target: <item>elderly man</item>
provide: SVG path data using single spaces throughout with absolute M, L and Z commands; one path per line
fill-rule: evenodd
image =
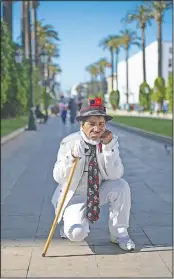
M 88 235 L 90 231 L 90 225 L 97 221 L 100 217 L 100 206 L 109 203 L 109 229 L 111 242 L 118 244 L 123 250 L 132 251 L 135 249 L 135 245 L 128 235 L 128 231 L 131 200 L 130 189 L 128 184 L 122 177 L 124 171 L 122 162 L 119 155 L 119 150 L 118 137 L 114 135 L 108 130 L 106 130 L 106 122 L 113 118 L 106 114 L 106 110 L 102 103 L 102 98 L 96 98 L 84 102 L 80 111 L 80 115 L 75 118 L 80 122 L 80 131 L 72 134 L 62 140 L 53 172 L 54 180 L 59 184 L 53 196 L 52 201 L 56 211 L 57 205 L 61 198 L 69 176 L 75 158 L 79 156 L 79 160 L 59 218 L 58 223 L 63 219 L 64 223 L 63 227 L 61 227 L 60 234 L 62 238 L 67 238 L 71 241 L 83 241 Z

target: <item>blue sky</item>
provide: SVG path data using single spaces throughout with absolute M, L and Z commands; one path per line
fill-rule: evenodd
M 38 19 L 44 19 L 46 24 L 51 24 L 58 33 L 61 40 L 60 44 L 60 57 L 57 61 L 60 65 L 63 71 L 60 81 L 63 90 L 69 89 L 74 83 L 83 82 L 89 80 L 89 76 L 85 69 L 85 67 L 97 61 L 102 57 L 110 58 L 108 51 L 103 51 L 98 45 L 100 40 L 110 34 L 114 35 L 118 34 L 120 30 L 124 29 L 123 24 L 120 22 L 127 12 L 135 9 L 138 4 L 142 3 L 142 1 L 83 1 L 79 2 L 73 1 L 40 1 L 40 6 L 38 10 Z M 163 40 L 170 41 L 172 40 L 172 10 L 166 12 L 164 20 L 165 20 L 163 27 Z M 14 4 L 14 31 L 13 38 L 16 39 L 20 34 L 21 3 L 18 2 Z M 157 32 L 156 23 L 152 21 L 152 25 L 146 29 L 146 45 L 156 40 L 156 36 Z M 139 51 L 138 47 L 132 47 L 131 51 L 131 55 Z M 120 55 L 120 60 L 123 60 L 125 54 L 123 49 Z M 136 29 L 136 24 L 132 24 L 127 27 L 129 28 Z M 140 36 L 140 30 L 137 30 L 137 31 Z

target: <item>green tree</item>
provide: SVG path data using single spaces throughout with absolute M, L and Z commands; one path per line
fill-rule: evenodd
M 155 80 L 154 85 L 152 96 L 152 100 L 161 104 L 162 107 L 162 104 L 165 98 L 166 93 L 165 92 L 165 82 L 164 78 L 160 77 L 159 77 Z
M 96 95 L 98 91 L 97 78 L 97 77 L 99 73 L 99 68 L 96 66 L 98 65 L 92 64 L 86 67 L 86 71 L 90 74 L 91 78 L 91 84 L 90 88 L 92 92 L 90 94 Z
M 166 97 L 169 102 L 169 111 L 173 112 L 172 111 L 173 107 L 173 73 L 171 72 L 169 76 L 168 82 L 166 90 Z
M 109 64 L 109 63 L 106 58 L 101 58 L 97 63 L 96 61 L 96 65 L 97 65 L 100 77 L 100 91 L 105 95 L 107 92 L 106 93 L 107 89 L 105 85 L 106 83 L 106 78 L 105 71 Z
M 12 25 L 13 19 L 13 2 L 11 1 L 3 1 L 3 21 L 6 23 L 10 38 L 12 41 L 12 31 L 13 23 Z
M 149 85 L 148 86 L 147 82 L 143 82 L 140 86 L 139 95 L 139 102 L 140 106 L 145 108 L 145 110 L 150 110 L 151 100 L 151 89 Z
M 128 62 L 130 47 L 133 45 L 140 46 L 140 42 L 139 44 L 140 38 L 136 35 L 138 34 L 134 31 L 128 30 L 130 29 L 126 29 L 122 31 L 121 32 L 121 42 L 123 47 L 124 47 L 126 55 L 126 94 L 127 104 L 129 104 L 129 77 Z
M 13 49 L 12 51 L 11 39 L 8 32 L 7 26 L 2 20 L 1 23 L 1 111 L 4 107 L 4 103 L 5 104 L 7 100 L 8 90 L 10 82 L 10 58 L 12 54 Z
M 147 24 L 150 24 L 150 17 L 149 19 L 150 12 L 150 8 L 144 5 L 138 5 L 135 11 L 129 12 L 128 13 L 123 21 L 127 23 L 137 22 L 137 27 L 141 29 L 141 46 L 143 53 L 143 81 L 146 82 L 146 64 L 145 47 L 145 30 L 147 26 Z
M 111 59 L 111 69 L 112 85 L 112 91 L 114 88 L 114 50 L 112 42 L 110 36 L 107 36 L 109 37 L 103 39 L 99 44 L 99 46 L 103 47 L 104 50 L 107 49 L 110 51 Z
M 110 40 L 110 44 L 112 45 L 113 51 L 114 53 L 115 51 L 115 64 L 116 80 L 116 88 L 118 91 L 118 68 L 119 56 L 121 44 L 121 40 L 120 36 L 116 35 L 111 35 L 109 36 Z
M 172 1 L 161 0 L 159 1 L 150 1 L 150 5 L 147 7 L 149 7 L 151 11 L 150 13 L 150 17 L 154 19 L 156 21 L 157 25 L 157 31 L 158 49 L 158 76 L 161 77 L 162 77 L 162 40 L 162 25 L 164 21 L 164 17 L 165 11 L 171 8 L 172 6 Z
M 113 110 L 116 110 L 118 108 L 120 99 L 120 94 L 118 90 L 116 91 L 112 91 L 110 94 L 109 100 L 112 106 Z

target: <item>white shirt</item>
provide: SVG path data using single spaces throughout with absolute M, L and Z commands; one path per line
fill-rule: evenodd
M 85 154 L 85 165 L 84 172 L 76 190 L 74 196 L 80 195 L 82 199 L 85 203 L 87 198 L 88 180 L 88 166 L 89 162 L 90 150 L 88 150 Z M 86 135 L 84 133 L 82 129 L 81 130 L 81 135 L 84 141 L 90 144 L 94 145 L 98 145 L 99 141 L 94 141 L 90 139 L 88 139 Z M 99 171 L 99 185 L 100 185 L 102 181 L 102 177 Z M 97 149 L 97 146 L 96 147 Z

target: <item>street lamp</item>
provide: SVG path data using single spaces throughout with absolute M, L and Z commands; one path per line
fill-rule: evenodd
M 48 119 L 48 95 L 47 91 L 48 79 L 48 56 L 46 51 L 44 50 L 43 49 L 40 55 L 41 63 L 44 64 L 44 80 L 43 84 L 45 87 L 45 107 L 46 115 L 46 119 Z
M 15 55 L 15 59 L 16 63 L 21 63 L 23 59 L 23 56 L 21 51 L 20 50 L 19 48 L 17 51 L 16 49 Z

